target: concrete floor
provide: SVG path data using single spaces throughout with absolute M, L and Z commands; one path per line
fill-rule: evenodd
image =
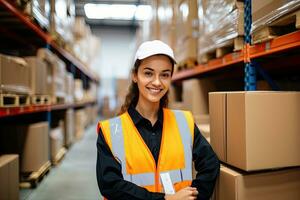
M 96 132 L 96 123 L 95 125 L 89 126 L 83 138 L 79 141 L 72 145 L 73 146 L 69 149 L 61 163 L 57 166 L 52 168 L 49 173 L 35 189 L 22 189 L 20 192 L 20 196 L 22 200 L 55 200 L 59 199 L 64 200 L 94 200 L 101 199 L 96 179 L 96 141 L 97 137 Z

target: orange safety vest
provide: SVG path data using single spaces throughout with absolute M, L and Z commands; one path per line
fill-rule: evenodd
M 101 128 L 103 135 L 115 158 L 122 165 L 122 172 L 124 179 L 144 188 L 152 192 L 163 192 L 163 188 L 160 179 L 160 173 L 169 172 L 175 191 L 191 185 L 192 179 L 192 153 L 194 134 L 194 121 L 191 113 L 187 111 L 172 110 L 168 109 L 163 109 L 164 118 L 160 151 L 157 166 L 152 154 L 139 133 L 131 118 L 127 112 L 117 117 L 104 121 L 98 123 L 98 129 Z

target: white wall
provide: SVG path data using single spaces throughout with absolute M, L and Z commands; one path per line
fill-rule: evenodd
M 110 100 L 110 107 L 114 109 L 115 103 L 114 97 L 115 95 L 115 78 L 129 78 L 131 67 L 132 69 L 134 54 L 136 49 L 136 45 L 135 30 L 125 27 L 104 27 L 102 28 L 92 28 L 92 33 L 100 38 L 100 50 L 97 57 L 93 62 L 91 66 L 94 71 L 100 75 L 100 82 L 101 82 L 98 94 L 99 94 L 99 100 L 101 106 L 101 99 L 105 96 L 109 96 Z
M 136 47 L 135 30 L 128 28 L 112 28 L 106 27 L 108 28 L 93 28 L 92 31 L 94 35 L 100 37 L 100 50 L 99 55 L 93 64 L 92 68 L 99 73 L 100 77 L 105 79 L 108 78 L 127 78 L 133 62 L 133 59 Z

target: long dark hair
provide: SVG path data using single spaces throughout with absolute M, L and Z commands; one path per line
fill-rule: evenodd
M 129 90 L 125 98 L 125 100 L 123 104 L 120 109 L 119 113 L 118 113 L 119 115 L 122 114 L 127 111 L 129 107 L 131 104 L 135 107 L 137 104 L 139 96 L 139 90 L 137 84 L 131 80 L 131 83 L 129 87 Z M 160 107 L 162 108 L 166 108 L 168 105 L 168 91 L 160 100 Z M 132 70 L 131 71 L 132 74 L 136 74 L 138 73 L 138 69 L 141 64 L 142 60 L 136 60 L 136 61 Z M 172 64 L 172 70 L 171 75 L 173 74 L 174 62 L 171 58 L 170 60 Z

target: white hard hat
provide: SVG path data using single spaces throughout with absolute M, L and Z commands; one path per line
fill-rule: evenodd
M 154 40 L 152 41 L 147 41 L 141 44 L 138 49 L 135 55 L 134 61 L 135 63 L 137 59 L 141 60 L 148 57 L 159 54 L 162 54 L 167 56 L 170 58 L 176 63 L 176 60 L 175 60 L 173 51 L 168 45 L 163 42 L 159 40 Z

